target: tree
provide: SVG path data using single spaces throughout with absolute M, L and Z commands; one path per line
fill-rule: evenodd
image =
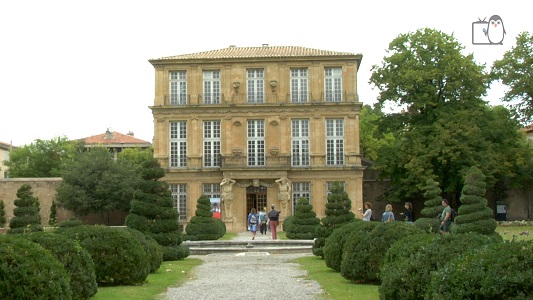
M 439 183 L 431 179 L 427 179 L 425 189 L 424 196 L 426 200 L 424 203 L 424 208 L 420 211 L 423 217 L 418 219 L 414 222 L 415 226 L 423 230 L 431 232 L 435 232 L 439 229 L 440 221 L 436 216 L 441 213 L 443 208 L 441 202 L 442 204 L 442 198 L 440 195 L 442 191 L 439 187 Z
M 454 221 L 454 225 L 451 229 L 452 233 L 459 233 L 476 232 L 482 234 L 489 235 L 494 233 L 497 225 L 495 220 L 493 217 L 493 211 L 487 207 L 487 201 L 484 197 L 486 190 L 485 176 L 478 167 L 473 166 L 469 170 L 465 178 L 465 184 L 462 192 L 461 201 L 462 205 L 458 209 L 459 214 Z
M 74 212 L 76 216 L 82 216 L 92 213 L 104 214 L 116 210 L 129 211 L 135 185 L 138 180 L 138 176 L 132 164 L 119 161 L 113 161 L 107 149 L 102 147 L 94 147 L 89 151 L 78 156 L 78 158 L 70 162 L 66 165 L 62 175 L 63 181 L 58 188 L 56 197 L 57 205 L 70 210 Z
M 39 202 L 37 197 L 33 196 L 32 187 L 28 184 L 23 184 L 17 191 L 17 197 L 14 201 L 15 208 L 13 212 L 14 216 L 10 221 L 10 229 L 9 233 L 12 234 L 22 233 L 26 231 L 42 231 L 41 220 L 39 213 Z
M 361 155 L 365 158 L 374 161 L 378 159 L 379 149 L 385 145 L 392 143 L 394 139 L 392 133 L 380 131 L 379 124 L 383 116 L 383 114 L 378 106 L 374 109 L 369 105 L 364 105 L 361 110 L 360 115 L 360 143 Z
M 287 229 L 286 236 L 290 239 L 300 239 L 309 240 L 314 239 L 317 226 L 320 224 L 320 220 L 317 216 L 316 218 L 316 214 L 313 210 L 313 206 L 309 202 L 308 198 L 300 198 L 297 203 L 293 217 L 291 222 L 291 226 Z
M 167 182 L 158 180 L 165 176 L 165 172 L 156 159 L 152 158 L 143 162 L 140 171 L 141 179 L 136 187 L 135 193 L 131 202 L 131 208 L 125 222 L 128 227 L 142 232 L 150 236 L 157 241 L 157 243 L 164 247 L 163 257 L 164 261 L 184 259 L 189 255 L 189 250 L 181 245 L 183 239 L 179 222 L 179 214 L 177 210 L 173 208 L 173 201 Z
M 5 204 L 3 200 L 1 198 L 0 201 L 0 227 L 4 227 L 5 223 L 6 225 L 5 208 Z
M 379 105 L 392 104 L 402 108 L 402 112 L 393 112 L 383 117 L 380 131 L 390 130 L 394 135 L 393 143 L 385 145 L 379 149 L 374 168 L 381 171 L 381 177 L 390 178 L 391 193 L 388 201 L 403 201 L 419 197 L 428 178 L 439 182 L 445 197 L 453 202 L 459 198 L 463 183 L 462 179 L 469 167 L 475 164 L 487 175 L 487 184 L 491 188 L 497 181 L 515 177 L 518 169 L 527 159 L 527 152 L 523 142 L 523 137 L 519 137 L 517 132 L 518 126 L 505 113 L 505 109 L 501 107 L 490 108 L 482 99 L 488 85 L 488 77 L 483 68 L 474 62 L 472 55 L 465 56 L 460 52 L 464 49 L 453 37 L 432 29 L 422 29 L 414 33 L 402 34 L 390 43 L 389 50 L 390 56 L 386 57 L 381 66 L 374 66 L 370 82 L 380 88 Z
M 186 233 L 185 240 L 190 240 L 194 241 L 203 240 L 215 240 L 219 238 L 219 230 L 218 226 L 215 222 L 211 208 L 211 203 L 209 197 L 205 195 L 202 195 L 197 202 L 195 214 L 190 220 L 190 221 L 186 228 Z
M 53 203 L 52 204 L 50 209 L 49 222 L 48 222 L 50 226 L 56 226 L 57 222 L 57 211 L 56 204 L 55 200 L 51 202 Z
M 323 258 L 323 248 L 327 237 L 331 234 L 333 230 L 351 222 L 355 221 L 355 216 L 353 212 L 351 212 L 351 201 L 343 186 L 340 182 L 334 182 L 331 188 L 330 193 L 327 198 L 325 213 L 325 217 L 321 219 L 321 224 L 316 229 L 316 239 L 312 251 L 315 256 L 319 256 Z
M 494 62 L 491 71 L 491 79 L 498 80 L 510 88 L 504 93 L 503 101 L 510 103 L 515 116 L 521 123 L 526 124 L 533 121 L 533 34 L 526 32 L 521 32 L 516 39 L 516 45 L 510 50 L 504 53 L 503 58 Z
M 14 149 L 10 152 L 9 160 L 4 163 L 9 167 L 9 173 L 11 178 L 19 178 L 24 177 L 28 178 L 43 177 L 59 177 L 62 169 L 67 162 L 73 159 L 80 153 L 83 148 L 83 142 L 79 141 L 69 141 L 67 137 L 56 137 L 50 140 L 42 140 L 38 139 L 29 145 L 25 145 Z

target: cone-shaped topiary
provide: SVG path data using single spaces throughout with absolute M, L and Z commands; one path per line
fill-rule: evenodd
M 156 159 L 142 163 L 141 174 L 141 179 L 130 205 L 130 211 L 125 220 L 127 227 L 138 230 L 152 237 L 163 247 L 163 260 L 168 261 L 184 259 L 189 255 L 188 249 L 181 244 L 183 240 L 179 222 L 179 214 L 177 210 L 173 208 L 173 200 L 167 183 L 163 181 L 159 181 L 165 174 L 164 170 Z
M 485 176 L 478 167 L 473 166 L 469 170 L 466 175 L 461 197 L 460 199 L 462 204 L 459 208 L 458 215 L 454 220 L 454 224 L 451 229 L 451 233 L 459 233 L 476 232 L 482 234 L 489 235 L 494 233 L 496 228 L 497 224 L 493 216 L 493 211 L 487 205 L 487 201 L 484 197 L 486 190 Z
M 325 214 L 327 216 L 321 219 L 321 224 L 316 227 L 316 239 L 312 250 L 314 255 L 319 256 L 323 258 L 323 248 L 326 239 L 334 229 L 354 221 L 356 216 L 351 211 L 351 201 L 340 182 L 334 182 L 327 199 Z
M 422 217 L 418 219 L 414 222 L 415 226 L 423 230 L 430 232 L 435 232 L 439 229 L 440 221 L 437 217 L 442 211 L 442 198 L 440 195 L 442 191 L 439 187 L 439 183 L 431 179 L 427 179 L 425 189 L 424 196 L 426 200 L 424 203 L 424 207 L 421 211 Z
M 184 239 L 189 240 L 195 241 L 202 240 L 215 240 L 220 238 L 218 225 L 215 222 L 211 209 L 211 205 L 209 197 L 205 195 L 201 195 L 197 202 L 195 214 L 191 219 L 189 223 L 186 228 L 186 234 Z
M 311 204 L 309 204 L 309 200 L 305 198 L 301 198 L 297 200 L 297 205 L 295 208 L 295 212 L 291 222 L 291 226 L 289 226 L 286 232 L 286 237 L 290 239 L 299 239 L 310 240 L 315 238 L 316 227 L 320 224 L 320 219 L 316 215 Z
M 27 231 L 31 232 L 36 231 L 42 231 L 41 220 L 39 213 L 39 203 L 38 198 L 33 196 L 32 187 L 28 184 L 23 184 L 18 190 L 16 194 L 18 198 L 13 201 L 16 207 L 13 211 L 14 217 L 10 221 L 10 229 L 9 233 L 13 234 L 20 233 Z
M 4 201 L 0 199 L 0 227 L 4 227 L 4 226 L 6 223 L 5 210 L 5 206 Z

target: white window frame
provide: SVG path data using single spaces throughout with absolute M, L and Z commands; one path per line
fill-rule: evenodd
M 187 221 L 187 203 L 188 193 L 187 184 L 170 184 L 169 186 L 171 193 L 173 201 L 173 208 L 178 211 L 179 215 L 179 221 Z
M 247 69 L 247 99 L 248 103 L 264 103 L 264 69 Z
M 265 166 L 265 120 L 247 120 L 247 154 L 248 166 Z
M 220 70 L 208 70 L 203 72 L 203 104 L 220 104 L 221 100 L 221 93 Z
M 169 168 L 182 168 L 187 167 L 187 121 L 174 121 L 170 122 L 169 129 L 170 140 L 169 159 Z
M 170 105 L 187 105 L 187 71 L 170 71 L 169 76 Z
M 301 166 L 310 166 L 310 135 L 309 133 L 310 123 L 309 119 L 293 119 L 291 123 L 291 162 L 292 166 L 296 167 Z
M 308 199 L 308 200 L 311 205 L 311 183 L 309 182 L 293 182 L 292 185 L 292 197 L 293 201 L 292 210 L 293 216 L 295 211 L 298 201 L 300 198 L 304 198 Z
M 291 103 L 302 103 L 309 102 L 309 97 L 308 92 L 309 94 L 308 79 L 308 68 L 291 68 L 290 71 L 291 79 L 290 83 L 291 85 L 290 90 L 291 88 Z
M 202 186 L 202 193 L 210 198 L 216 198 L 220 199 L 221 197 L 220 183 L 203 183 Z
M 326 165 L 344 165 L 344 119 L 326 119 Z
M 221 145 L 221 122 L 217 120 L 211 121 L 203 121 L 203 163 L 204 167 L 221 167 L 221 159 L 220 155 Z
M 337 67 L 324 68 L 324 75 L 325 79 L 324 82 L 325 98 L 325 102 L 342 102 L 342 68 Z

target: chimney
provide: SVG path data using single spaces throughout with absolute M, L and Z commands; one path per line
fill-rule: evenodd
M 130 131 L 126 134 L 129 136 L 134 137 L 134 133 L 131 131 Z
M 270 45 L 268 44 L 262 44 L 262 47 L 268 47 Z
M 106 140 L 111 139 L 115 138 L 114 137 L 111 131 L 110 132 L 110 128 L 107 128 L 107 129 L 105 133 L 104 139 Z

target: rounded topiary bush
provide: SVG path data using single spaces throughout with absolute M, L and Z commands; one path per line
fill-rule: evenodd
M 293 224 L 294 216 L 292 215 L 287 217 L 286 217 L 283 223 L 282 228 L 284 232 L 285 232 L 289 231 L 292 224 Z
M 213 214 L 211 210 L 211 203 L 209 197 L 203 194 L 198 200 L 196 207 L 195 215 L 191 218 L 189 223 L 186 228 L 186 234 L 184 238 L 186 240 L 198 241 L 199 240 L 215 240 L 219 238 L 219 229 L 212 216 Z
M 171 261 L 182 260 L 190 255 L 190 251 L 189 248 L 183 245 L 179 245 L 177 246 L 170 246 L 164 247 L 163 258 L 164 261 Z
M 146 255 L 150 264 L 150 273 L 154 273 L 158 270 L 161 265 L 163 261 L 163 247 L 157 243 L 157 241 L 150 236 L 145 234 L 140 231 L 134 229 L 128 228 L 129 233 L 140 242 L 144 249 Z
M 460 255 L 465 251 L 481 247 L 485 245 L 503 241 L 495 236 L 487 236 L 475 233 L 469 233 L 467 234 L 445 235 L 428 234 L 409 236 L 404 238 L 390 247 L 385 256 L 380 271 L 381 284 L 379 291 L 381 299 L 426 299 L 425 297 L 432 274 L 454 258 Z
M 407 236 L 424 232 L 411 224 L 403 222 L 392 222 L 390 223 L 379 223 L 374 229 L 364 236 L 351 235 L 344 245 L 341 266 L 341 275 L 345 278 L 357 283 L 375 283 L 380 281 L 379 274 L 379 268 L 387 250 L 396 242 Z
M 496 243 L 467 252 L 450 261 L 433 273 L 426 294 L 427 299 L 533 299 L 533 241 Z
M 95 264 L 95 270 L 97 283 L 101 286 L 126 285 L 134 285 L 143 283 L 146 279 L 150 271 L 150 263 L 142 245 L 127 230 L 98 225 L 94 226 L 90 225 L 84 225 L 57 230 L 62 234 L 78 240 L 83 248 L 89 252 Z
M 73 227 L 83 225 L 83 222 L 79 219 L 75 217 L 72 217 L 60 223 L 57 225 L 61 228 Z
M 359 237 L 364 239 L 367 234 L 375 228 L 380 223 L 374 222 L 367 222 L 357 219 L 353 222 L 342 227 L 335 229 L 327 239 L 323 248 L 324 258 L 326 265 L 327 266 L 337 272 L 340 272 L 340 267 L 342 259 L 343 250 L 345 243 L 350 237 L 352 235 L 358 235 Z
M 69 276 L 63 266 L 50 252 L 39 245 L 19 236 L 3 235 L 0 238 L 0 299 L 8 300 L 33 299 L 72 299 L 72 292 L 69 282 Z
M 78 242 L 63 235 L 49 232 L 33 232 L 35 233 L 21 235 L 25 238 L 40 245 L 51 252 L 53 256 L 57 258 L 62 263 L 70 278 L 70 285 L 73 295 L 73 299 L 87 299 L 97 293 L 97 287 L 94 263 L 90 255 Z

